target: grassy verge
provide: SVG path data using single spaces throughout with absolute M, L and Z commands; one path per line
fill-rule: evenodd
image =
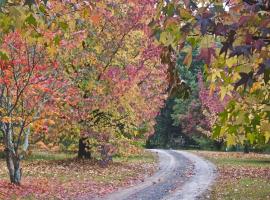
M 253 153 L 247 154 L 231 152 L 218 152 L 196 151 L 192 151 L 195 153 L 211 161 L 217 165 L 219 173 L 219 176 L 216 183 L 213 188 L 210 195 L 210 199 L 215 200 L 265 200 L 270 199 L 270 155 L 264 154 L 257 154 Z
M 118 157 L 114 158 L 114 163 L 103 169 L 98 163 L 90 160 L 78 160 L 75 154 L 40 152 L 35 152 L 26 160 L 22 162 L 23 170 L 23 179 L 21 188 L 9 184 L 7 171 L 4 160 L 0 158 L 0 199 L 74 199 L 86 195 L 88 199 L 97 196 L 101 196 L 114 191 L 120 187 L 125 187 L 127 186 L 143 180 L 147 176 L 153 174 L 156 168 L 156 156 L 148 152 L 144 152 L 139 155 L 134 155 L 124 158 Z

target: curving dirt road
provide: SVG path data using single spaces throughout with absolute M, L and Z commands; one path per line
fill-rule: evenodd
M 204 192 L 210 187 L 214 180 L 216 175 L 216 171 L 215 166 L 211 163 L 191 153 L 183 151 L 165 150 L 151 150 L 159 154 L 159 169 L 154 176 L 148 178 L 144 182 L 132 187 L 126 189 L 120 190 L 102 199 L 103 200 L 192 200 L 199 199 Z

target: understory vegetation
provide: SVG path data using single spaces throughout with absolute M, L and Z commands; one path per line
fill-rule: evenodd
M 22 186 L 11 185 L 10 186 L 4 159 L 0 159 L 0 199 L 74 199 L 83 197 L 92 198 L 105 195 L 116 190 L 121 187 L 125 187 L 142 182 L 147 176 L 151 176 L 156 170 L 156 156 L 150 153 L 142 151 L 138 154 L 131 155 L 127 157 L 117 157 L 113 158 L 114 163 L 106 167 L 102 167 L 99 163 L 93 160 L 84 160 L 78 159 L 74 153 L 64 153 L 48 152 L 43 150 L 34 153 L 22 162 L 24 178 L 22 182 Z

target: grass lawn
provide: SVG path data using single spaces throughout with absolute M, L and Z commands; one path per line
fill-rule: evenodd
M 114 191 L 120 187 L 124 187 L 143 180 L 147 176 L 151 175 L 156 170 L 156 157 L 152 154 L 148 152 L 144 152 L 139 155 L 135 155 L 125 158 L 116 157 L 113 162 L 114 163 L 105 168 L 100 167 L 96 162 L 89 160 L 78 160 L 75 154 L 41 152 L 36 152 L 26 160 L 22 162 L 23 170 L 23 177 L 22 186 L 19 187 L 9 184 L 5 160 L 0 158 L 0 199 L 70 199 L 74 199 L 80 196 L 87 195 L 89 194 L 89 197 L 101 196 Z
M 219 152 L 197 151 L 192 151 L 195 153 L 215 163 L 217 167 L 219 172 L 219 176 L 215 185 L 214 185 L 210 195 L 210 199 L 215 200 L 265 200 L 270 199 L 270 155 L 264 154 L 258 154 L 252 153 L 246 154 L 238 152 Z

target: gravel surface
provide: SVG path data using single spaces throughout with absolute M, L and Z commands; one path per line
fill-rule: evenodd
M 182 151 L 174 151 L 184 156 L 190 160 L 192 160 L 195 167 L 194 168 L 193 173 L 194 175 L 188 180 L 186 182 L 183 186 L 178 188 L 174 193 L 170 195 L 165 197 L 164 200 L 183 200 L 199 200 L 206 199 L 205 193 L 209 192 L 208 189 L 210 188 L 214 181 L 216 177 L 216 172 L 217 172 L 216 168 L 211 162 L 207 161 L 200 157 L 191 153 Z
M 120 190 L 102 199 L 103 200 L 171 200 L 189 200 L 198 199 L 211 185 L 214 180 L 215 176 L 215 169 L 214 165 L 207 161 L 193 154 L 186 152 L 182 151 L 164 150 L 151 150 L 159 154 L 159 169 L 152 177 L 148 178 L 143 182 L 135 186 L 125 189 Z

